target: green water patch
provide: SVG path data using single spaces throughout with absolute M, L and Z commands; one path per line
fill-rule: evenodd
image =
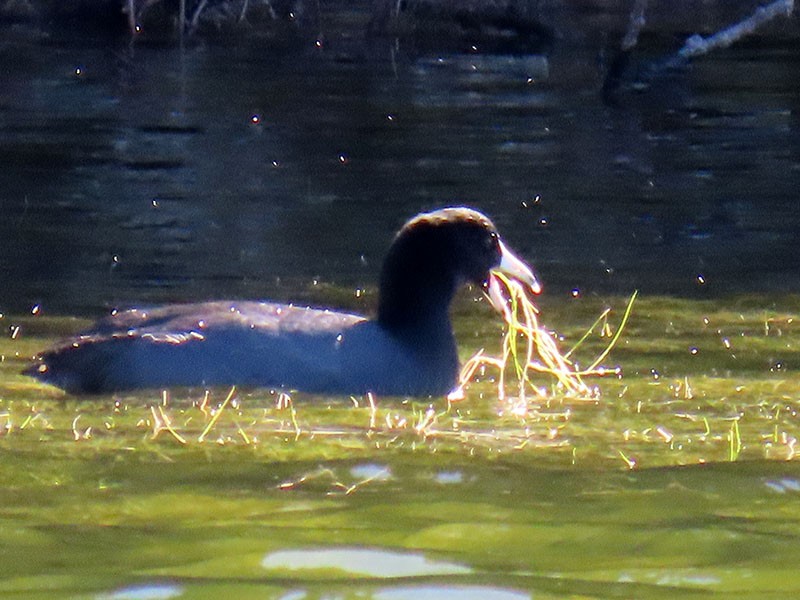
M 496 397 L 496 374 L 487 369 L 462 400 L 382 398 L 321 397 L 260 390 L 189 390 L 149 391 L 88 399 L 73 398 L 18 374 L 34 353 L 86 323 L 44 316 L 2 317 L 7 331 L 0 352 L 0 595 L 24 598 L 212 598 L 224 595 L 289 600 L 311 598 L 654 598 L 693 597 L 786 598 L 800 591 L 800 467 L 795 455 L 798 432 L 798 297 L 750 297 L 709 301 L 639 298 L 623 335 L 605 363 L 621 372 L 589 381 L 597 389 L 588 397 L 568 397 L 546 376 L 536 383 L 542 390 L 522 403 Z M 623 298 L 543 300 L 540 318 L 566 349 L 582 336 L 604 307 L 612 306 L 607 328 L 592 334 L 577 353 L 588 363 L 605 348 L 627 300 Z M 497 353 L 502 340 L 502 325 L 483 303 L 464 298 L 455 308 L 455 323 L 464 359 L 480 348 Z

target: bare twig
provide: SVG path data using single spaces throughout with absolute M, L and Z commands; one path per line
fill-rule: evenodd
M 135 36 L 137 32 L 136 21 L 135 0 L 127 0 L 127 10 L 128 24 L 131 36 Z
M 760 27 L 779 16 L 791 16 L 794 6 L 794 0 L 776 0 L 770 4 L 756 9 L 753 14 L 741 21 L 710 36 L 705 38 L 697 34 L 690 36 L 676 55 L 675 60 L 683 62 L 717 49 L 726 48 L 741 39 L 753 33 Z
M 197 29 L 199 22 L 200 17 L 208 2 L 208 0 L 201 0 L 194 12 L 192 18 L 190 22 L 190 31 L 193 32 Z
M 645 15 L 647 7 L 647 0 L 635 0 L 634 6 L 631 13 L 628 28 L 624 37 L 621 43 L 621 51 L 627 52 L 634 48 L 638 42 L 639 35 L 645 24 Z

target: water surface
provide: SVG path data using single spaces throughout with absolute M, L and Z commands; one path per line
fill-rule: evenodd
M 783 20 L 760 37 L 697 59 L 686 69 L 638 81 L 636 73 L 678 51 L 686 26 L 712 31 L 740 17 L 717 10 L 680 24 L 653 9 L 622 89 L 609 104 L 600 92 L 614 43 L 601 41 L 624 30 L 627 16 L 607 7 L 608 14 L 568 14 L 555 24 L 564 38 L 535 55 L 425 49 L 384 39 L 367 39 L 357 26 L 332 21 L 323 34 L 282 47 L 246 38 L 227 43 L 192 43 L 184 47 L 129 46 L 126 40 L 49 42 L 11 35 L 0 49 L 3 82 L 0 100 L 0 201 L 3 207 L 0 307 L 20 311 L 38 303 L 57 313 L 97 313 L 100 308 L 154 301 L 231 297 L 292 297 L 316 280 L 355 287 L 372 286 L 393 231 L 422 209 L 465 202 L 489 213 L 513 246 L 541 270 L 546 289 L 557 295 L 577 287 L 587 291 L 696 293 L 700 274 L 705 283 L 701 293 L 798 289 L 796 192 L 800 178 L 796 19 Z
M 603 73 L 629 15 L 602 3 L 549 16 L 562 35 L 551 45 L 522 55 L 366 38 L 340 24 L 365 18 L 363 6 L 320 25 L 320 33 L 280 47 L 260 39 L 156 47 L 116 40 L 36 38 L 6 30 L 0 45 L 0 322 L 7 333 L 0 343 L 0 592 L 4 597 L 145 600 L 172 598 L 415 598 L 787 598 L 798 593 L 798 363 L 797 192 L 800 174 L 796 17 L 732 48 L 701 58 L 685 69 L 635 83 L 634 71 L 676 51 L 689 31 L 711 32 L 741 16 L 722 4 L 651 14 L 634 56 L 632 71 L 611 104 L 602 98 Z M 487 211 L 513 247 L 539 269 L 545 285 L 541 318 L 569 348 L 608 305 L 612 330 L 633 288 L 643 290 L 621 342 L 606 361 L 623 375 L 593 382 L 598 392 L 585 399 L 566 396 L 547 377 L 537 382 L 543 394 L 500 400 L 492 370 L 482 373 L 461 402 L 380 398 L 374 412 L 366 400 L 294 394 L 288 407 L 270 390 L 240 390 L 224 405 L 228 390 L 158 390 L 88 400 L 73 398 L 19 375 L 33 354 L 113 306 L 224 297 L 293 299 L 368 311 L 382 255 L 398 225 L 417 211 L 462 201 Z M 472 291 L 461 296 L 453 312 L 463 360 L 480 348 L 499 352 L 501 325 Z M 586 365 L 609 343 L 596 331 L 577 357 Z

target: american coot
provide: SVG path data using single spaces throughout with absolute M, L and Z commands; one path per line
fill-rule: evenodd
M 262 386 L 321 393 L 420 396 L 447 394 L 455 386 L 458 373 L 457 351 L 448 313 L 449 305 L 459 286 L 467 282 L 488 286 L 495 268 L 527 284 L 535 294 L 540 287 L 531 269 L 511 253 L 501 241 L 492 222 L 480 212 L 465 208 L 447 208 L 416 216 L 404 225 L 391 245 L 380 275 L 379 305 L 376 319 L 331 311 L 260 302 L 218 301 L 117 312 L 88 330 L 43 353 L 25 373 L 74 393 L 99 393 L 140 388 L 229 385 Z

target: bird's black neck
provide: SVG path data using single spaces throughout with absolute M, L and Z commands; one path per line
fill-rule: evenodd
M 451 332 L 449 317 L 449 307 L 453 294 L 452 290 L 423 288 L 408 288 L 400 295 L 395 293 L 387 297 L 383 292 L 385 288 L 381 287 L 382 297 L 379 303 L 377 320 L 382 327 L 391 332 L 399 335 L 407 332 L 415 335 L 419 332 L 428 331 L 431 335 Z
M 439 252 L 423 252 L 409 243 L 400 248 L 397 243 L 390 249 L 381 274 L 377 322 L 385 329 L 398 336 L 409 335 L 416 337 L 424 335 L 440 337 L 452 336 L 449 318 L 449 307 L 459 285 L 458 276 Z

